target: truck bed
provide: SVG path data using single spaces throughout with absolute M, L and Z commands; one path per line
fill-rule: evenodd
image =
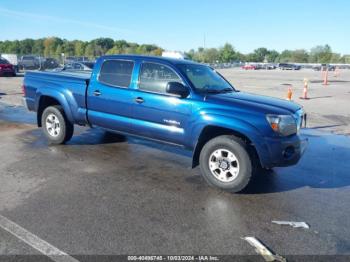
M 26 71 L 24 84 L 26 89 L 26 94 L 25 94 L 27 106 L 30 110 L 37 111 L 39 107 L 38 102 L 38 96 L 47 96 L 59 98 L 63 96 L 62 101 L 58 102 L 66 101 L 64 105 L 63 105 L 67 111 L 71 113 L 70 119 L 74 122 L 80 124 L 86 124 L 87 121 L 86 116 L 86 93 L 90 78 L 92 72 L 68 72 L 62 71 L 58 72 L 50 71 Z

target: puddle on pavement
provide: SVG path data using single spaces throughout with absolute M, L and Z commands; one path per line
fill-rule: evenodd
M 25 107 L 21 106 L 14 106 L 2 103 L 0 103 L 0 120 L 8 121 L 11 122 L 15 122 L 25 124 L 35 124 L 36 122 L 36 117 L 35 113 L 31 112 L 28 111 Z

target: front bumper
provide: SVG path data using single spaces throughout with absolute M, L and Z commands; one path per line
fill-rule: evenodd
M 298 163 L 302 156 L 305 151 L 308 144 L 308 139 L 303 137 L 302 135 L 292 135 L 294 136 L 285 137 L 265 138 L 266 143 L 265 144 L 268 154 L 269 155 L 261 158 L 262 165 L 267 168 L 289 166 L 294 165 Z

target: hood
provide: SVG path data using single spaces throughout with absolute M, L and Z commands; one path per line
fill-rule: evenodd
M 213 94 L 207 95 L 206 100 L 210 102 L 216 102 L 222 104 L 228 104 L 236 105 L 238 104 L 247 108 L 252 108 L 252 110 L 258 110 L 264 113 L 281 114 L 294 113 L 302 107 L 295 103 L 288 101 L 276 98 L 265 96 L 252 94 L 241 92 L 231 92 L 229 93 L 217 94 Z

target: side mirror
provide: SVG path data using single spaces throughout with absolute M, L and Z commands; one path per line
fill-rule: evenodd
M 166 87 L 166 91 L 167 93 L 172 94 L 178 96 L 182 98 L 184 98 L 188 96 L 190 92 L 189 92 L 188 88 L 181 83 L 177 82 L 168 82 L 167 86 Z

